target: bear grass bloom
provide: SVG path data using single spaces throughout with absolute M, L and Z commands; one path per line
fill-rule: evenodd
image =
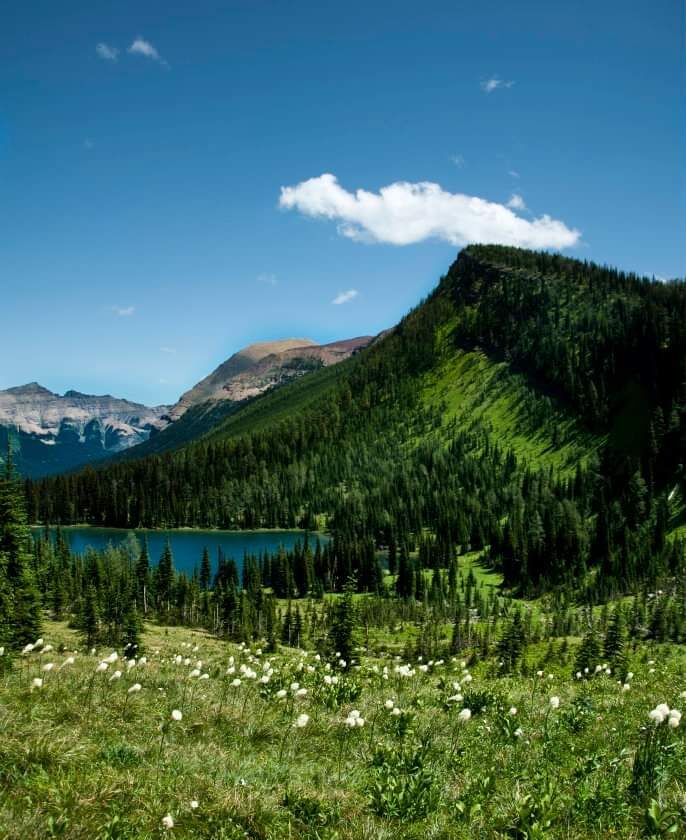
M 361 713 L 357 710 L 352 710 L 345 719 L 344 722 L 345 725 L 350 728 L 363 727 L 365 723 L 365 719 L 361 717 Z
M 648 713 L 649 718 L 657 727 L 666 721 L 669 728 L 677 728 L 680 724 L 682 713 L 677 709 L 670 709 L 667 704 L 663 703 L 658 705 Z
M 308 714 L 302 712 L 297 718 L 294 724 L 296 728 L 302 728 L 306 727 L 309 722 L 310 718 Z
M 183 717 L 183 715 L 181 711 L 177 709 L 173 709 L 171 713 L 171 718 L 175 721 L 181 721 Z
M 465 723 L 470 720 L 472 715 L 471 710 L 467 708 L 463 708 L 458 715 L 458 721 L 461 723 Z

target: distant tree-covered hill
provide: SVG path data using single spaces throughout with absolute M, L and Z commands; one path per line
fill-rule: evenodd
M 463 250 L 435 291 L 387 335 L 334 368 L 318 371 L 251 402 L 176 451 L 27 484 L 28 507 L 34 520 L 107 524 L 121 527 L 195 526 L 234 528 L 327 525 L 334 534 L 334 586 L 341 586 L 353 571 L 361 589 L 375 586 L 374 547 L 385 549 L 400 592 L 421 594 L 422 568 L 448 566 L 457 552 L 485 548 L 508 585 L 530 594 L 551 587 L 574 584 L 603 597 L 675 567 L 682 548 L 669 534 L 680 521 L 681 484 L 685 447 L 686 285 L 656 283 L 600 266 L 547 254 L 494 246 L 472 246 Z

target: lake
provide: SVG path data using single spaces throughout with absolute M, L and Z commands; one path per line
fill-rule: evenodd
M 240 572 L 244 554 L 260 554 L 266 550 L 273 554 L 282 545 L 288 550 L 293 548 L 297 541 L 304 542 L 305 531 L 229 531 L 207 530 L 149 530 L 143 529 L 132 531 L 124 529 L 74 526 L 61 528 L 74 553 L 83 554 L 88 546 L 98 550 L 104 549 L 109 544 L 116 546 L 125 540 L 132 532 L 141 543 L 147 537 L 151 565 L 156 565 L 168 539 L 174 558 L 174 568 L 190 575 L 200 563 L 204 547 L 208 549 L 214 574 L 217 567 L 218 550 L 236 561 Z M 329 541 L 329 536 L 319 535 L 322 545 Z M 310 535 L 311 544 L 313 548 L 318 535 Z M 39 533 L 43 529 L 35 528 L 34 533 Z

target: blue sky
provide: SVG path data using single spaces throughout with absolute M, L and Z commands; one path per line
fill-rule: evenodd
M 6 1 L 0 29 L 0 280 L 0 388 L 35 380 L 57 391 L 107 392 L 151 403 L 169 402 L 243 344 L 297 335 L 323 341 L 376 332 L 394 323 L 433 287 L 465 241 L 482 238 L 562 248 L 565 253 L 660 277 L 685 276 L 683 17 L 678 0 L 578 2 L 295 2 L 32 2 Z

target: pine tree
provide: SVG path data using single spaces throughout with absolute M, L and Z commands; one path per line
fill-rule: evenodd
M 13 475 L 11 448 L 8 442 L 5 476 L 0 482 L 0 639 L 9 647 L 18 648 L 36 639 L 40 631 L 41 619 L 41 603 L 31 564 L 31 536 L 27 521 L 24 493 Z
M 611 666 L 614 673 L 621 679 L 625 677 L 628 669 L 628 665 L 625 650 L 625 625 L 623 612 L 618 605 L 610 618 L 604 642 L 604 657 Z
M 350 665 L 352 658 L 354 642 L 353 638 L 356 619 L 356 611 L 354 601 L 354 596 L 357 586 L 355 579 L 350 577 L 346 583 L 342 596 L 338 597 L 334 605 L 332 621 L 329 637 L 331 654 L 340 653 L 340 658 L 344 660 Z
M 121 640 L 125 650 L 128 651 L 129 657 L 135 657 L 141 653 L 141 644 L 142 624 L 134 601 L 130 601 L 128 606 L 123 616 Z
M 80 629 L 85 641 L 86 646 L 90 648 L 96 644 L 99 638 L 100 622 L 100 613 L 97 593 L 93 585 L 89 584 L 87 588 L 83 605 L 82 613 L 79 619 Z
M 510 672 L 514 670 L 523 652 L 525 641 L 523 628 L 520 611 L 516 609 L 511 620 L 507 624 L 497 645 L 497 655 L 503 664 L 502 668 L 504 672 Z
M 575 671 L 585 675 L 592 674 L 601 657 L 601 644 L 595 627 L 591 626 L 584 637 L 579 647 L 575 661 Z
M 159 561 L 157 569 L 156 585 L 157 605 L 159 611 L 169 613 L 171 606 L 172 589 L 174 580 L 174 575 L 173 558 L 169 541 L 167 541 Z
M 148 549 L 147 538 L 144 538 L 140 553 L 136 563 L 135 573 L 136 577 L 138 602 L 142 607 L 144 615 L 147 615 L 148 608 L 148 604 L 147 600 L 150 580 L 150 574 L 149 553 Z
M 211 567 L 208 549 L 205 547 L 203 551 L 200 569 L 199 582 L 201 590 L 205 591 L 210 587 L 211 571 Z

